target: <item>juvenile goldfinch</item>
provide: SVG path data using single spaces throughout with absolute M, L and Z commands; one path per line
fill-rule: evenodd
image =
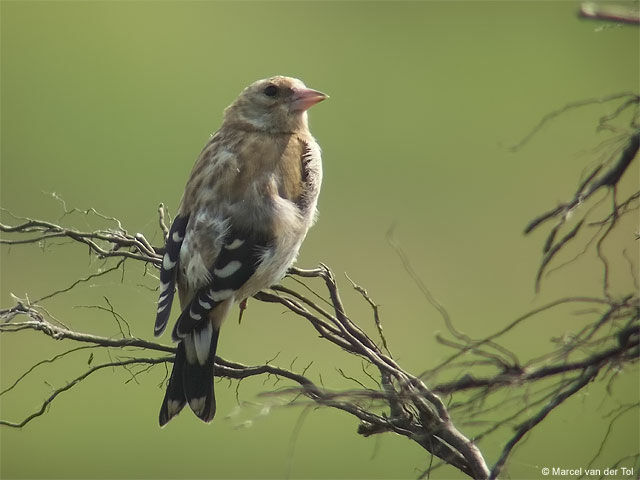
M 245 88 L 234 102 L 225 109 L 222 126 L 212 137 L 198 157 L 186 186 L 178 212 L 169 231 L 160 274 L 160 294 L 154 332 L 157 337 L 166 328 L 177 283 L 182 311 L 173 330 L 173 340 L 179 342 L 172 372 L 159 415 L 161 427 L 178 414 L 187 401 L 195 414 L 206 423 L 212 421 L 216 410 L 214 391 L 214 360 L 221 324 L 233 304 L 244 300 L 261 290 L 278 283 L 294 261 L 308 230 L 314 222 L 322 175 L 320 148 L 309 131 L 307 109 L 326 98 L 326 94 L 307 88 L 299 79 L 278 76 L 257 81 Z

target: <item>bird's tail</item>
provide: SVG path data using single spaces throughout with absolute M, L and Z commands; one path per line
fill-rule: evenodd
M 184 342 L 180 342 L 178 345 L 171 375 L 159 414 L 159 423 L 161 427 L 163 426 L 182 410 L 186 402 L 183 385 L 183 373 L 186 360 Z
M 160 412 L 159 421 L 161 427 L 178 414 L 187 402 L 195 414 L 205 422 L 210 422 L 214 417 L 216 409 L 214 386 L 214 362 L 219 334 L 219 328 L 214 326 L 208 321 L 205 326 L 194 330 L 185 336 L 178 346 L 172 372 Z

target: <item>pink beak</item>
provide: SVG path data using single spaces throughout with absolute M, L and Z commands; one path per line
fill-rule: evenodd
M 296 89 L 293 94 L 292 101 L 292 109 L 295 111 L 305 111 L 317 103 L 329 97 L 327 95 L 318 91 L 311 89 Z

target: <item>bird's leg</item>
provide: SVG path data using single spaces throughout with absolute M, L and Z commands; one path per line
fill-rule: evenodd
M 246 311 L 247 305 L 247 299 L 243 299 L 239 304 L 239 317 L 238 322 L 240 325 L 243 315 L 245 309 Z

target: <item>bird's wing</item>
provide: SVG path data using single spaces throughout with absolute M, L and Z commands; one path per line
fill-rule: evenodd
M 190 220 L 194 202 L 193 198 L 194 194 L 192 188 L 185 195 L 179 213 L 174 220 L 167 237 L 160 275 L 160 294 L 154 332 L 156 336 L 161 336 L 167 325 L 175 292 L 177 274 L 181 267 L 181 252 Z M 193 167 L 187 186 L 198 182 L 193 182 L 194 178 L 198 176 L 199 172 L 210 162 L 215 164 L 215 156 L 209 153 L 218 146 L 219 135 L 214 135 L 201 152 Z
M 158 307 L 154 330 L 154 334 L 158 336 L 163 332 L 166 327 L 171 309 L 175 291 L 176 273 L 178 269 L 179 255 L 189 218 L 189 215 L 178 215 L 174 220 L 167 238 L 160 274 L 160 295 L 158 301 Z
M 188 334 L 203 327 L 208 321 L 208 314 L 225 300 L 232 298 L 235 294 L 255 272 L 269 246 L 270 239 L 263 235 L 257 235 L 235 230 L 231 226 L 225 237 L 222 247 L 209 271 L 209 279 L 208 283 L 199 288 L 191 300 L 184 308 L 174 327 L 173 334 L 174 340 L 178 341 L 182 339 Z

